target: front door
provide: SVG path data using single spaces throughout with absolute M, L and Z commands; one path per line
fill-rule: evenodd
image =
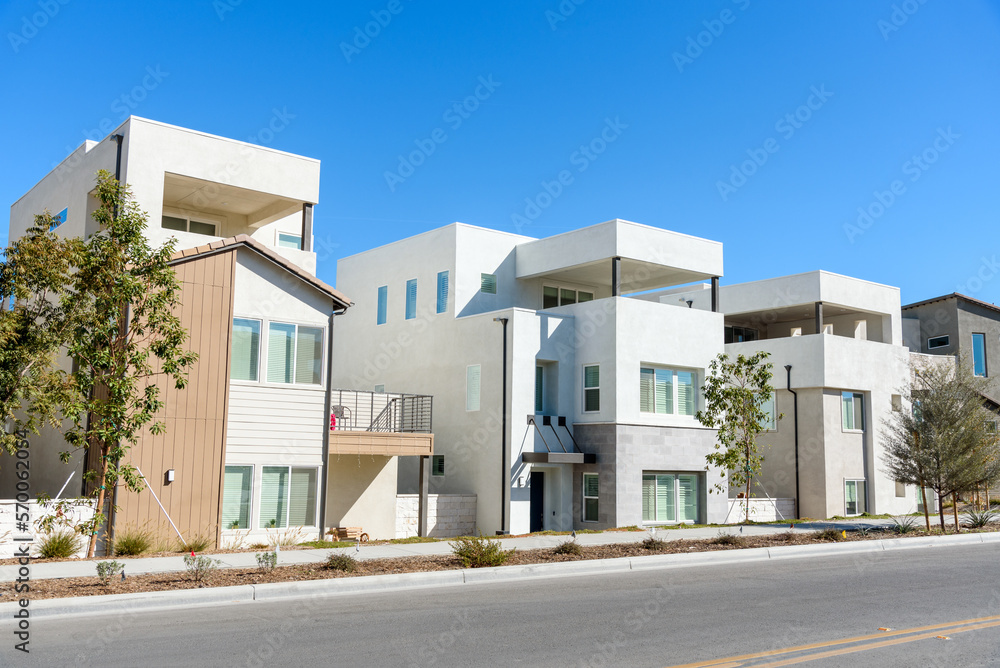
M 530 474 L 530 532 L 538 532 L 543 530 L 544 522 L 544 473 L 539 471 L 532 471 Z

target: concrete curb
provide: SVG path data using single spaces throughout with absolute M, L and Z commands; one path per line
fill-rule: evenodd
M 199 605 L 216 605 L 309 597 L 314 598 L 435 587 L 506 582 L 542 577 L 567 577 L 596 574 L 768 561 L 774 559 L 791 559 L 963 545 L 1000 543 L 1000 532 L 932 537 L 726 550 L 722 551 L 659 555 L 498 567 L 370 576 L 156 592 L 82 597 L 33 601 L 29 608 L 32 618 L 88 614 L 122 614 Z M 10 618 L 18 608 L 16 602 L 0 603 L 0 618 Z

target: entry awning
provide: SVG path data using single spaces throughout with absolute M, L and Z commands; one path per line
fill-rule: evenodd
M 526 452 L 522 454 L 522 459 L 524 463 L 546 464 L 592 464 L 596 463 L 596 454 L 592 453 L 570 452 L 565 453 L 551 452 Z

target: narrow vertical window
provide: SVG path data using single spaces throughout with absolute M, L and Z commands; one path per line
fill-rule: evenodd
M 588 365 L 583 367 L 584 377 L 584 412 L 596 412 L 600 410 L 600 376 L 599 365 Z
M 250 505 L 253 467 L 249 466 L 231 466 L 225 465 L 223 497 L 222 520 L 222 529 L 249 529 L 250 517 Z
M 439 314 L 447 312 L 449 285 L 449 271 L 442 271 L 437 274 L 437 305 L 436 312 Z
M 417 279 L 409 279 L 406 284 L 405 320 L 413 319 L 416 317 L 417 289 Z
M 437 477 L 443 477 L 445 474 L 445 462 L 444 455 L 432 455 L 431 475 Z
M 974 375 L 978 377 L 986 377 L 988 374 L 985 338 L 985 334 L 981 333 L 972 333 L 973 367 Z
M 467 367 L 467 382 L 466 411 L 476 411 L 480 410 L 480 397 L 481 369 L 481 365 L 471 365 Z
M 320 385 L 322 380 L 323 338 L 324 329 L 317 327 L 298 326 L 296 336 L 295 382 L 301 384 L 309 384 Z
M 273 323 L 269 323 L 267 353 L 267 381 L 273 383 L 293 383 L 293 368 L 292 361 L 294 357 L 295 337 L 295 324 Z
M 776 397 L 775 392 L 771 391 L 768 395 L 764 403 L 762 404 L 761 409 L 766 415 L 762 425 L 765 430 L 772 431 L 776 431 L 777 429 Z
M 543 392 L 544 366 L 536 366 L 535 379 L 535 413 L 540 415 L 543 411 Z
M 386 323 L 387 309 L 387 286 L 382 286 L 378 288 L 377 313 L 377 325 L 381 325 Z
M 864 410 L 863 393 L 842 392 L 842 416 L 843 430 L 848 431 L 859 431 L 864 430 Z
M 234 318 L 233 322 L 230 377 L 235 380 L 258 381 L 258 376 L 261 324 L 258 320 Z
M 287 526 L 287 513 L 288 509 L 287 502 L 289 469 L 285 467 L 272 467 L 266 466 L 262 468 L 260 510 L 260 528 L 282 528 Z
M 856 516 L 865 512 L 865 480 L 847 480 L 845 483 L 845 516 Z
M 598 474 L 594 473 L 583 473 L 582 485 L 583 489 L 583 522 L 595 522 L 599 521 L 599 483 Z
M 315 517 L 317 493 L 317 468 L 292 468 L 290 474 L 288 513 L 288 526 L 313 526 L 317 523 Z

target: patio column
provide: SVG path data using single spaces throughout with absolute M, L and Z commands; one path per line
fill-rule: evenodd
M 313 217 L 313 204 L 304 202 L 302 210 L 301 250 L 308 251 L 312 251 Z
M 428 532 L 428 494 L 430 466 L 429 457 L 425 456 L 420 456 L 419 461 L 419 482 L 420 488 L 418 510 L 418 536 L 422 537 L 426 537 Z
M 823 332 L 823 304 L 820 300 L 815 303 L 815 321 L 816 333 L 818 334 Z
M 711 302 L 712 306 L 711 308 L 712 312 L 719 312 L 719 277 L 711 277 Z
M 616 256 L 612 258 L 612 296 L 617 297 L 621 295 L 621 258 Z

